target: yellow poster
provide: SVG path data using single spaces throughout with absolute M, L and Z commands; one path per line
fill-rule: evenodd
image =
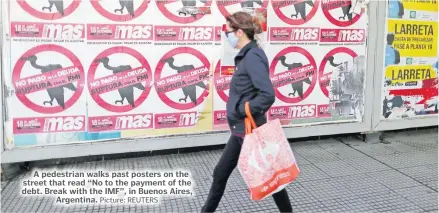
M 401 57 L 436 57 L 437 53 L 438 37 L 438 23 L 431 21 L 414 21 L 410 20 L 388 19 L 388 34 L 394 34 L 394 40 L 392 45 L 399 53 Z
M 438 10 L 438 1 L 436 0 L 402 0 L 403 5 L 404 9 L 408 10 L 427 11 L 437 12 Z
M 391 80 L 393 84 L 394 83 L 402 83 L 407 82 L 420 81 L 428 79 L 433 79 L 437 77 L 436 72 L 432 67 L 431 65 L 408 65 L 404 66 L 388 66 L 386 69 L 386 78 Z

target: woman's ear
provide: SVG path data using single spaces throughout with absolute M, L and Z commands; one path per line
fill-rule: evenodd
M 244 33 L 242 29 L 238 29 L 236 32 L 239 37 L 241 37 L 245 34 Z

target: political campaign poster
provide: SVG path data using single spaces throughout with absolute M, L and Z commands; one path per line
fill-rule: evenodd
M 319 94 L 314 92 L 318 83 L 317 63 L 314 57 L 318 53 L 317 50 L 311 52 L 303 47 L 295 45 L 287 46 L 278 46 L 272 45 L 267 55 L 268 58 L 271 62 L 269 67 L 270 77 L 275 90 L 276 100 L 273 106 L 268 112 L 269 119 L 280 119 L 283 125 L 289 125 L 291 121 L 295 121 L 312 118 L 316 118 L 316 101 L 312 98 L 314 94 Z
M 154 51 L 155 57 L 151 57 L 151 61 L 154 65 L 154 69 L 153 74 L 154 78 L 153 89 L 151 96 L 154 101 L 149 107 L 154 113 L 154 131 L 131 131 L 125 132 L 122 134 L 131 136 L 146 135 L 162 135 L 175 134 L 179 132 L 185 133 L 202 132 L 208 131 L 212 129 L 212 93 L 211 84 L 213 76 L 212 71 L 212 56 L 214 56 L 213 50 L 216 34 L 214 24 L 206 25 L 179 24 L 177 23 L 173 25 L 154 25 Z
M 87 67 L 87 83 L 88 133 L 93 139 L 103 139 L 120 138 L 124 130 L 139 129 L 150 129 L 154 128 L 153 122 L 154 114 L 148 107 L 155 101 L 150 98 L 153 82 L 153 66 L 150 61 L 149 53 L 153 51 L 154 30 L 151 18 L 157 15 L 157 10 L 154 10 L 153 1 L 147 0 L 115 1 L 101 0 L 103 1 L 91 1 L 89 10 L 94 15 L 87 18 L 87 44 L 89 55 L 85 60 Z
M 84 140 L 87 131 L 85 85 L 86 75 L 81 53 L 85 47 L 86 31 L 86 26 L 80 14 L 84 12 L 85 8 L 81 2 L 76 0 L 65 2 L 26 1 L 9 1 L 9 22 L 7 27 L 11 46 L 10 70 L 4 73 L 6 86 L 10 92 L 10 96 L 5 101 L 8 107 L 9 117 L 5 124 L 7 137 L 13 138 L 14 146 L 26 146 L 77 142 Z
M 120 131 L 132 129 L 146 129 L 153 128 L 153 111 L 147 109 L 153 102 L 149 97 L 153 81 L 152 76 L 152 69 L 150 63 L 139 51 L 130 46 L 113 46 L 106 48 L 102 51 L 97 47 L 88 68 L 87 77 L 88 99 L 88 128 L 89 132 Z
M 363 8 L 354 8 L 351 1 L 319 1 L 308 0 L 304 1 L 271 1 L 271 8 L 268 13 L 269 29 L 269 43 L 270 47 L 266 52 L 271 64 L 270 69 L 271 79 L 275 88 L 277 100 L 268 113 L 269 119 L 280 119 L 283 125 L 293 125 L 307 123 L 342 121 L 361 121 L 363 108 L 365 64 L 364 59 L 366 51 L 367 19 Z M 339 81 L 342 77 L 332 72 L 340 68 L 340 64 L 349 63 L 351 68 L 343 73 L 349 81 L 349 85 L 356 84 L 355 88 L 345 88 L 344 92 L 356 93 L 343 96 L 343 103 L 334 104 L 341 101 L 332 96 L 330 84 L 332 80 Z M 346 107 L 343 113 L 337 113 L 341 107 Z M 353 110 L 346 110 L 350 106 Z
M 84 66 L 78 57 L 83 45 L 70 45 L 65 43 L 61 45 L 31 42 L 18 44 L 11 53 L 11 61 L 13 61 L 11 86 L 13 87 L 14 95 L 11 100 L 10 107 L 14 108 L 11 111 L 13 132 L 16 146 L 22 145 L 22 143 L 37 145 L 56 143 L 71 142 L 72 139 L 63 137 L 69 135 L 75 141 L 80 138 L 74 136 L 78 133 L 86 131 L 86 99 L 84 94 L 85 80 L 85 75 Z M 25 135 L 33 135 L 32 141 Z
M 153 82 L 153 74 L 151 62 L 150 63 L 147 56 L 153 47 L 153 28 L 152 24 L 135 24 L 127 23 L 103 24 L 89 23 L 87 26 L 87 45 L 90 49 L 88 53 L 92 55 L 86 59 L 88 66 L 87 72 L 88 116 L 88 131 L 92 133 L 99 132 L 112 132 L 115 137 L 120 137 L 120 131 L 132 129 L 148 129 L 153 128 L 153 112 L 146 107 L 154 102 L 149 97 Z
M 438 74 L 438 28 L 437 16 L 438 6 L 437 1 L 389 1 L 387 15 L 384 53 L 385 53 L 383 74 L 382 95 L 382 107 L 381 120 L 388 120 L 412 118 L 420 116 L 437 116 L 438 86 L 437 76 Z
M 388 0 L 387 15 L 388 19 L 403 19 L 407 20 L 411 19 L 416 20 L 437 21 L 438 17 L 438 0 L 425 0 L 421 1 L 413 0 Z
M 227 41 L 224 18 L 240 10 L 251 14 L 261 29 L 256 36 L 259 45 L 266 53 L 269 60 L 270 77 L 276 92 L 276 101 L 267 114 L 269 119 L 279 118 L 284 126 L 337 121 L 360 121 L 363 111 L 366 29 L 367 18 L 364 8 L 353 6 L 355 1 L 319 1 L 315 0 L 295 1 L 200 0 L 188 1 L 166 0 L 155 1 L 147 0 L 117 1 L 104 0 L 87 2 L 74 0 L 58 2 L 38 2 L 23 0 L 10 2 L 10 20 L 8 27 L 11 40 L 11 69 L 5 75 L 9 95 L 6 101 L 9 117 L 6 121 L 6 130 L 16 146 L 74 143 L 86 141 L 185 134 L 229 130 L 226 115 L 226 107 L 234 65 L 234 58 L 239 50 L 232 48 Z M 405 0 L 405 10 L 415 11 L 420 20 L 392 19 L 393 27 L 388 26 L 395 56 L 386 57 L 394 64 L 385 69 L 389 91 L 395 96 L 401 93 L 407 95 L 418 88 L 434 94 L 430 88 L 437 75 L 437 40 L 437 22 L 430 21 L 430 11 Z M 15 112 L 15 105 L 19 105 L 19 114 Z M 404 39 L 409 41 L 408 45 L 402 46 Z M 423 79 L 415 84 L 413 79 Z

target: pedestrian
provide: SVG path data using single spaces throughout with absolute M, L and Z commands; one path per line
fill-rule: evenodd
M 220 159 L 213 172 L 213 180 L 207 200 L 202 208 L 202 212 L 214 212 L 216 209 L 224 193 L 226 186 L 229 177 L 237 165 L 245 133 L 245 127 L 244 122 L 245 116 L 245 103 L 249 102 L 251 113 L 257 125 L 260 126 L 268 122 L 265 114 L 275 101 L 275 92 L 269 76 L 269 67 L 268 60 L 263 50 L 259 47 L 255 37 L 255 33 L 261 33 L 260 25 L 256 24 L 250 15 L 244 12 L 238 12 L 227 17 L 226 34 L 227 41 L 232 47 L 240 50 L 234 59 L 235 65 L 235 70 L 230 83 L 229 98 L 227 105 L 227 118 L 229 126 L 231 130 L 231 135 L 227 143 Z M 292 208 L 287 191 L 284 189 L 272 195 L 277 206 L 280 212 L 292 212 Z

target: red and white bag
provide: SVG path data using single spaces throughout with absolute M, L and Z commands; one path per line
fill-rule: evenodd
M 245 123 L 246 133 L 238 162 L 238 169 L 247 185 L 250 192 L 250 196 L 252 200 L 261 200 L 285 188 L 290 183 L 296 179 L 300 172 L 293 153 L 281 126 L 280 119 L 272 120 L 261 126 L 257 127 L 250 112 L 249 102 L 245 106 L 246 116 Z

